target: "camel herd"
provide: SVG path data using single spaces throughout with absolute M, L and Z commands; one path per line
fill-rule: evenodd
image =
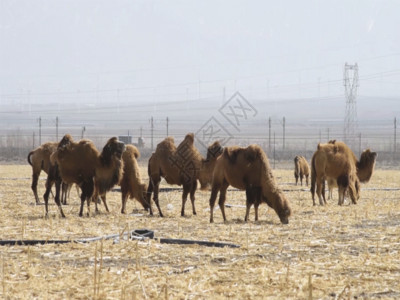
M 267 156 L 259 145 L 251 145 L 244 147 L 231 146 L 223 148 L 217 140 L 208 147 L 206 157 L 202 156 L 194 144 L 194 133 L 189 133 L 177 147 L 173 138 L 168 137 L 158 144 L 148 163 L 149 184 L 142 183 L 137 160 L 140 155 L 139 150 L 133 145 L 125 145 L 114 137 L 108 140 L 100 153 L 92 141 L 85 139 L 75 142 L 68 133 L 58 142 L 50 142 L 42 145 L 29 153 L 27 159 L 32 168 L 32 188 L 36 203 L 40 203 L 37 191 L 37 184 L 41 169 L 47 173 L 46 190 L 44 197 L 46 216 L 48 212 L 48 200 L 53 185 L 55 185 L 55 201 L 62 217 L 65 217 L 61 204 L 66 203 L 67 192 L 73 184 L 79 185 L 81 202 L 79 216 L 82 216 L 85 202 L 87 206 L 87 215 L 90 215 L 90 205 L 93 200 L 97 212 L 98 198 L 102 201 L 107 212 L 109 211 L 106 200 L 106 194 L 116 185 L 121 186 L 121 213 L 126 213 L 126 203 L 128 198 L 135 199 L 153 216 L 151 197 L 156 205 L 160 216 L 163 217 L 159 202 L 159 187 L 162 177 L 169 184 L 183 186 L 181 216 L 185 215 L 185 204 L 189 194 L 193 213 L 196 214 L 195 203 L 195 194 L 199 180 L 202 189 L 211 189 L 210 203 L 210 222 L 213 223 L 213 213 L 216 200 L 219 192 L 218 202 L 224 222 L 226 220 L 225 209 L 226 191 L 229 186 L 246 191 L 246 206 L 245 221 L 248 221 L 250 208 L 254 205 L 256 222 L 258 218 L 258 206 L 264 202 L 274 210 L 283 224 L 288 224 L 291 213 L 290 203 L 275 180 Z M 321 205 L 326 204 L 325 193 L 325 181 L 328 182 L 330 198 L 334 187 L 339 187 L 339 205 L 343 204 L 347 194 L 355 205 L 360 196 L 360 182 L 368 182 L 372 175 L 378 153 L 368 150 L 363 151 L 359 160 L 345 143 L 333 140 L 325 144 L 319 144 L 311 160 L 311 168 L 304 156 L 297 155 L 294 160 L 295 165 L 294 174 L 297 186 L 299 178 L 301 186 L 305 176 L 307 186 L 311 169 L 311 195 L 315 206 L 315 191 Z

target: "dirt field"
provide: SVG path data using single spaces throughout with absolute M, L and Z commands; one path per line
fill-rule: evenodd
M 178 191 L 160 193 L 160 200 L 165 218 L 149 217 L 136 202 L 128 201 L 126 210 L 135 214 L 121 215 L 121 196 L 119 192 L 108 193 L 108 202 L 111 212 L 107 214 L 101 204 L 99 214 L 94 214 L 94 204 L 91 217 L 78 217 L 80 200 L 75 189 L 71 191 L 70 204 L 64 208 L 67 218 L 62 220 L 52 198 L 49 217 L 44 219 L 44 205 L 36 206 L 31 188 L 31 166 L 3 165 L 0 169 L 0 206 L 1 240 L 18 239 L 75 239 L 114 234 L 142 228 L 154 230 L 156 237 L 216 241 L 238 244 L 241 248 L 220 248 L 195 245 L 180 245 L 162 244 L 156 240 L 121 240 L 116 244 L 113 239 L 89 243 L 52 244 L 29 246 L 0 246 L 0 272 L 1 276 L 0 297 L 4 299 L 224 299 L 349 299 L 400 298 L 400 171 L 376 170 L 370 182 L 362 187 L 361 197 L 357 205 L 337 206 L 337 196 L 325 207 L 313 207 L 308 187 L 294 186 L 293 170 L 275 170 L 274 174 L 290 200 L 293 213 L 289 225 L 281 225 L 275 212 L 264 204 L 260 206 L 260 221 L 254 223 L 254 209 L 249 223 L 243 223 L 245 198 L 244 192 L 228 191 L 226 202 L 234 206 L 225 210 L 229 221 L 224 224 L 219 209 L 215 211 L 214 224 L 209 224 L 209 192 L 199 191 L 196 200 L 197 216 L 192 216 L 190 200 L 186 206 L 186 217 L 180 217 L 181 195 Z M 44 174 L 39 183 L 39 196 L 44 192 Z M 144 168 L 142 168 L 143 178 L 147 179 Z

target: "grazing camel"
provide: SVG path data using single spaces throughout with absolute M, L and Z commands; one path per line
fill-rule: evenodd
M 122 204 L 121 213 L 125 214 L 126 202 L 129 196 L 130 199 L 136 199 L 142 205 L 145 210 L 149 210 L 149 205 L 147 199 L 146 201 L 147 185 L 142 182 L 138 164 L 136 159 L 140 157 L 140 152 L 135 146 L 131 145 L 127 145 L 125 150 L 122 155 L 122 158 L 124 166 L 124 171 L 122 179 L 120 183 L 122 196 Z
M 246 190 L 246 210 L 245 221 L 248 221 L 250 208 L 253 203 L 255 207 L 255 220 L 258 221 L 258 207 L 261 202 L 266 202 L 270 207 L 274 209 L 283 224 L 288 224 L 291 213 L 290 205 L 284 194 L 279 188 L 272 173 L 267 156 L 263 150 L 257 145 L 251 145 L 246 148 L 234 146 L 225 148 L 223 154 L 218 158 L 214 170 L 211 195 L 210 200 L 210 223 L 213 223 L 213 210 L 218 193 L 220 193 L 218 202 L 224 221 L 226 221 L 225 209 L 226 192 L 229 185 L 242 190 Z
M 297 186 L 298 182 L 299 177 L 302 186 L 303 175 L 306 179 L 306 186 L 308 186 L 308 179 L 310 170 L 309 167 L 307 160 L 302 156 L 296 156 L 294 159 L 295 168 L 294 173 L 295 178 Z
M 151 204 L 151 196 L 154 190 L 153 199 L 158 209 L 160 217 L 164 217 L 160 208 L 158 196 L 159 192 L 159 184 L 162 177 L 170 184 L 183 185 L 181 216 L 184 216 L 184 209 L 189 192 L 192 205 L 193 214 L 196 215 L 195 204 L 195 192 L 197 188 L 197 180 L 199 180 L 202 188 L 204 188 L 210 183 L 216 159 L 222 152 L 222 148 L 219 142 L 215 142 L 207 149 L 207 157 L 205 160 L 194 145 L 194 134 L 191 133 L 186 135 L 183 141 L 176 148 L 173 137 L 168 137 L 158 144 L 156 150 L 149 159 L 148 166 L 149 183 L 147 191 L 147 197 L 150 207 L 150 215 L 153 215 Z
M 323 194 L 324 184 L 326 178 L 332 178 L 337 182 L 339 189 L 339 199 L 338 204 L 342 205 L 344 201 L 344 196 L 347 190 L 348 191 L 353 204 L 356 204 L 360 194 L 360 182 L 357 176 L 357 170 L 352 151 L 343 143 L 339 145 L 335 143 L 329 143 L 325 144 L 318 144 L 317 150 L 312 157 L 311 168 L 311 192 L 313 201 L 313 205 L 315 205 L 315 188 L 319 199 L 320 205 L 326 204 L 325 196 Z
M 90 211 L 90 200 L 95 188 L 100 194 L 104 194 L 120 181 L 122 177 L 123 169 L 122 154 L 125 149 L 125 145 L 114 137 L 108 140 L 101 153 L 96 148 L 94 144 L 89 140 L 82 140 L 79 142 L 74 142 L 71 136 L 67 134 L 62 139 L 58 145 L 57 150 L 51 156 L 51 163 L 52 163 L 46 183 L 46 191 L 44 197 L 46 208 L 46 216 L 48 212 L 48 198 L 52 183 L 56 182 L 56 192 L 55 201 L 59 208 L 62 217 L 65 217 L 60 204 L 59 194 L 61 181 L 69 184 L 76 183 L 82 189 L 81 198 L 81 204 L 79 216 L 83 216 L 83 207 L 85 200 L 87 201 L 88 215 Z M 105 201 L 104 202 L 107 211 L 109 210 Z

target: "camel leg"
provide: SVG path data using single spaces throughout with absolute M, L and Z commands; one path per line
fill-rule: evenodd
M 83 207 L 86 200 L 87 202 L 87 207 L 88 211 L 87 212 L 87 216 L 91 215 L 90 214 L 90 203 L 91 199 L 90 199 L 93 195 L 94 189 L 93 182 L 84 182 L 81 187 L 82 191 L 81 196 L 81 203 L 79 215 L 81 218 L 83 215 Z
M 216 184 L 213 184 L 211 192 L 210 201 L 209 199 L 210 207 L 210 223 L 213 223 L 213 211 L 220 186 Z
M 187 200 L 187 197 L 191 189 L 191 188 L 190 184 L 184 184 L 183 186 L 182 201 L 181 216 L 185 216 L 184 215 L 185 204 Z
M 106 193 L 99 198 L 101 198 L 107 212 L 109 212 L 109 209 L 106 202 Z
M 153 199 L 158 209 L 160 217 L 164 217 L 163 216 L 159 203 L 158 194 L 159 196 L 159 181 L 158 183 L 154 185 L 154 192 Z
M 48 214 L 48 202 L 50 191 L 51 191 L 52 183 L 49 178 L 49 175 L 46 181 L 46 190 L 43 196 L 45 205 L 46 217 Z
M 224 222 L 226 222 L 225 208 L 226 192 L 229 185 L 227 181 L 225 179 L 220 189 L 219 204 L 218 202 L 223 218 Z
M 153 212 L 151 202 L 151 196 L 153 192 L 153 182 L 150 177 L 148 187 L 146 193 L 146 199 L 148 202 L 149 207 L 149 211 L 150 215 L 153 215 Z
M 295 178 L 296 184 L 295 184 L 297 187 L 298 183 L 298 175 L 295 174 Z
M 57 206 L 58 206 L 60 213 L 63 218 L 65 218 L 65 216 L 62 209 L 60 198 L 60 193 L 62 182 L 61 178 L 57 178 L 55 186 L 56 186 L 56 190 L 55 201 Z
M 262 192 L 261 187 L 256 187 L 258 188 L 255 188 L 254 209 L 255 207 L 255 221 L 258 221 L 258 208 L 261 203 L 261 198 Z
M 356 192 L 355 191 L 356 189 L 354 184 L 352 182 L 349 186 L 349 191 L 350 197 L 352 201 L 352 204 L 357 204 Z
M 124 214 L 126 213 L 126 204 L 128 196 L 129 195 L 125 192 L 127 191 L 122 191 L 122 195 L 121 200 L 122 198 L 122 204 L 121 213 Z
M 36 202 L 36 204 L 40 204 L 40 201 L 38 196 L 37 187 L 38 182 L 39 174 L 33 174 L 32 177 L 32 183 L 31 188 L 34 194 Z
M 193 215 L 194 215 L 198 214 L 196 213 L 195 204 L 195 194 L 197 187 L 197 181 L 198 180 L 194 181 L 190 192 L 190 199 L 191 199 Z
M 306 176 L 306 186 L 310 185 L 309 184 L 309 178 L 310 177 Z
M 254 196 L 253 189 L 250 187 L 249 186 L 246 190 L 246 212 L 244 221 L 247 222 L 249 218 L 249 214 L 251 206 L 254 202 Z
M 321 190 L 323 200 L 325 205 L 327 204 L 326 198 L 325 195 L 325 189 L 326 183 L 325 185 L 325 180 L 323 180 L 322 185 L 322 192 Z
M 303 176 L 302 172 L 301 174 L 300 172 L 300 183 L 302 187 Z
M 345 194 L 347 189 L 347 188 L 341 185 L 339 185 L 339 198 L 338 203 L 339 205 L 343 205 L 344 203 Z
M 320 205 L 324 205 L 324 199 L 322 197 L 322 192 L 323 182 L 321 182 L 325 179 L 318 177 L 316 180 L 316 182 L 317 186 L 316 191 L 319 201 Z M 314 204 L 315 206 L 315 201 Z

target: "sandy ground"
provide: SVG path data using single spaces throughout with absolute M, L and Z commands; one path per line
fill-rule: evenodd
M 78 217 L 80 200 L 75 189 L 71 191 L 69 204 L 63 208 L 67 218 L 61 219 L 52 199 L 48 218 L 44 218 L 44 205 L 36 206 L 31 188 L 31 166 L 0 165 L 0 240 L 27 239 L 67 240 L 115 234 L 143 228 L 153 230 L 157 238 L 175 238 L 235 243 L 241 248 L 220 248 L 195 245 L 180 245 L 162 244 L 157 240 L 108 240 L 86 243 L 51 244 L 30 246 L 0 246 L 0 297 L 4 299 L 222 299 L 391 299 L 400 298 L 400 171 L 376 170 L 370 182 L 362 187 L 361 197 L 357 205 L 337 206 L 337 192 L 326 207 L 313 206 L 308 186 L 294 186 L 293 170 L 274 170 L 275 177 L 291 203 L 293 214 L 288 225 L 281 225 L 275 212 L 264 204 L 260 206 L 260 220 L 254 223 L 254 209 L 249 223 L 243 222 L 245 198 L 244 192 L 228 191 L 227 202 L 233 206 L 225 209 L 229 222 L 223 223 L 220 211 L 216 208 L 213 225 L 209 223 L 209 191 L 198 191 L 196 195 L 197 216 L 193 216 L 190 201 L 186 205 L 186 217 L 180 217 L 181 193 L 177 191 L 160 193 L 160 201 L 165 218 L 151 217 L 134 201 L 128 200 L 127 211 L 134 214 L 121 215 L 121 193 L 114 192 L 108 193 L 109 214 L 101 204 L 97 215 L 92 204 L 91 216 Z M 43 174 L 39 183 L 39 195 L 43 195 L 45 178 Z M 147 180 L 145 168 L 141 168 L 143 178 Z

